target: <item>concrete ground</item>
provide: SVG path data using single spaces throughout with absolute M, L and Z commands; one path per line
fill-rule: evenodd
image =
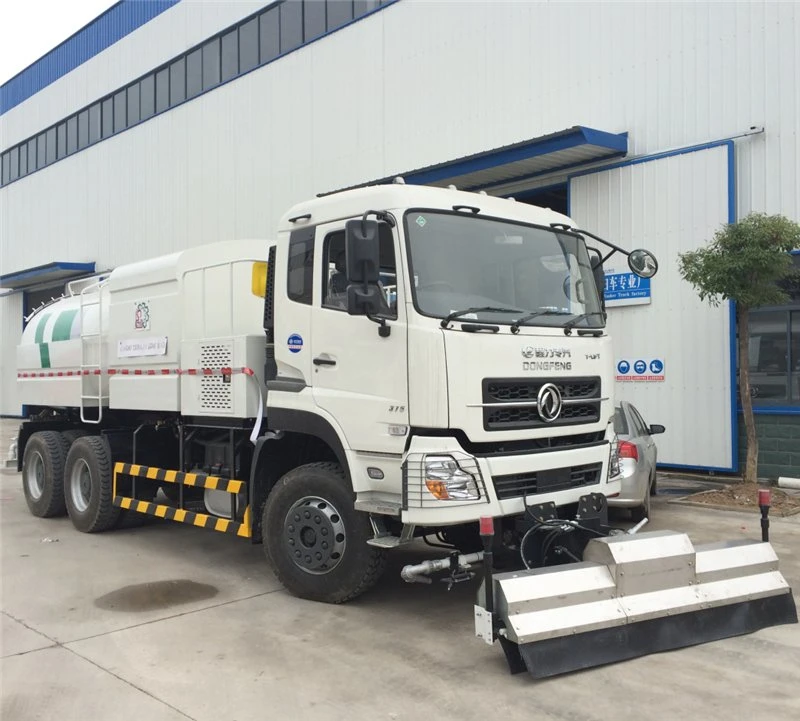
M 380 586 L 361 599 L 340 608 L 301 601 L 283 591 L 266 565 L 261 548 L 233 537 L 165 522 L 97 535 L 78 534 L 67 519 L 41 520 L 28 515 L 18 473 L 0 473 L 1 616 L 0 717 L 5 721 L 49 720 L 243 721 L 254 718 L 351 721 L 389 719 L 561 719 L 587 721 L 615 718 L 672 719 L 714 718 L 787 720 L 800 718 L 800 625 L 775 627 L 747 636 L 657 655 L 538 682 L 525 675 L 509 676 L 500 646 L 489 647 L 473 637 L 472 608 L 475 586 L 463 583 L 448 593 L 442 584 L 408 586 L 399 579 L 400 566 L 428 551 L 398 552 Z M 677 487 L 674 479 L 665 479 L 654 509 L 653 527 L 686 530 L 696 542 L 759 536 L 758 516 L 668 504 Z M 772 538 L 789 582 L 800 590 L 800 516 L 772 520 Z M 14 424 L 3 421 L 0 445 L 3 461 Z

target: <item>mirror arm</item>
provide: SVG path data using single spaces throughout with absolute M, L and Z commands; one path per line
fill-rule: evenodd
M 364 223 L 370 215 L 374 215 L 378 221 L 386 222 L 392 228 L 396 226 L 396 221 L 393 215 L 387 211 L 366 210 L 363 214 L 361 219 L 362 221 L 362 232 L 364 232 Z
M 366 317 L 371 321 L 379 325 L 379 337 L 389 337 L 391 332 L 391 327 L 386 323 L 386 319 L 382 317 L 370 314 L 366 314 Z
M 612 249 L 608 254 L 601 258 L 601 265 L 605 264 L 605 262 L 617 252 L 616 249 Z
M 576 235 L 585 235 L 613 249 L 608 255 L 603 258 L 603 263 L 616 252 L 620 252 L 627 256 L 630 255 L 630 252 L 588 231 L 582 229 L 574 228 L 566 224 L 558 223 L 551 223 L 550 226 Z

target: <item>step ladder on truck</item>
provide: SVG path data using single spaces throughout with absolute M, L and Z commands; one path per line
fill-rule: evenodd
M 658 268 L 649 251 L 623 249 L 547 209 L 464 191 L 392 183 L 345 191 L 302 202 L 284 213 L 275 240 L 227 240 L 118 267 L 99 288 L 49 306 L 49 315 L 78 309 L 80 321 L 69 336 L 48 342 L 52 368 L 42 371 L 39 348 L 54 321 L 31 319 L 18 348 L 17 386 L 30 414 L 20 426 L 18 464 L 29 509 L 36 516 L 68 514 L 78 531 L 112 530 L 123 511 L 181 522 L 259 542 L 281 583 L 296 596 L 327 603 L 346 603 L 377 583 L 391 550 L 434 535 L 449 551 L 441 558 L 403 567 L 404 580 L 423 583 L 440 574 L 449 585 L 482 576 L 474 611 L 477 637 L 502 644 L 512 669 L 543 677 L 797 621 L 794 601 L 769 540 L 695 546 L 685 533 L 609 527 L 606 499 L 620 491 L 613 452 L 614 354 L 603 302 L 603 263 L 616 252 L 627 256 L 630 272 L 650 278 Z

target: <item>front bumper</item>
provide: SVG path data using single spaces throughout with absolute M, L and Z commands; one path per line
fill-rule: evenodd
M 402 519 L 404 523 L 428 526 L 441 526 L 476 521 L 482 516 L 498 517 L 521 515 L 528 504 L 551 502 L 558 506 L 576 503 L 581 496 L 591 493 L 600 493 L 606 496 L 620 493 L 620 479 L 607 481 L 610 447 L 607 441 L 583 447 L 504 456 L 474 456 L 467 453 L 454 438 L 414 437 L 403 463 L 403 500 Z M 476 500 L 437 500 L 427 489 L 424 476 L 425 457 L 430 455 L 451 455 L 465 468 L 477 476 L 480 498 Z M 554 469 L 577 469 L 589 467 L 596 470 L 594 477 L 598 481 L 552 491 L 544 490 L 509 496 L 507 479 L 528 478 L 535 474 Z M 496 482 L 504 485 L 505 490 L 499 493 Z

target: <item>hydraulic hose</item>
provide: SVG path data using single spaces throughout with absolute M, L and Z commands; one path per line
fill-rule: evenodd
M 428 560 L 418 564 L 406 565 L 401 571 L 401 578 L 408 583 L 431 583 L 429 576 L 437 572 L 450 570 L 451 566 L 451 562 L 449 558 Z M 459 568 L 466 568 L 473 564 L 483 560 L 484 553 L 482 551 L 458 556 L 458 564 Z

